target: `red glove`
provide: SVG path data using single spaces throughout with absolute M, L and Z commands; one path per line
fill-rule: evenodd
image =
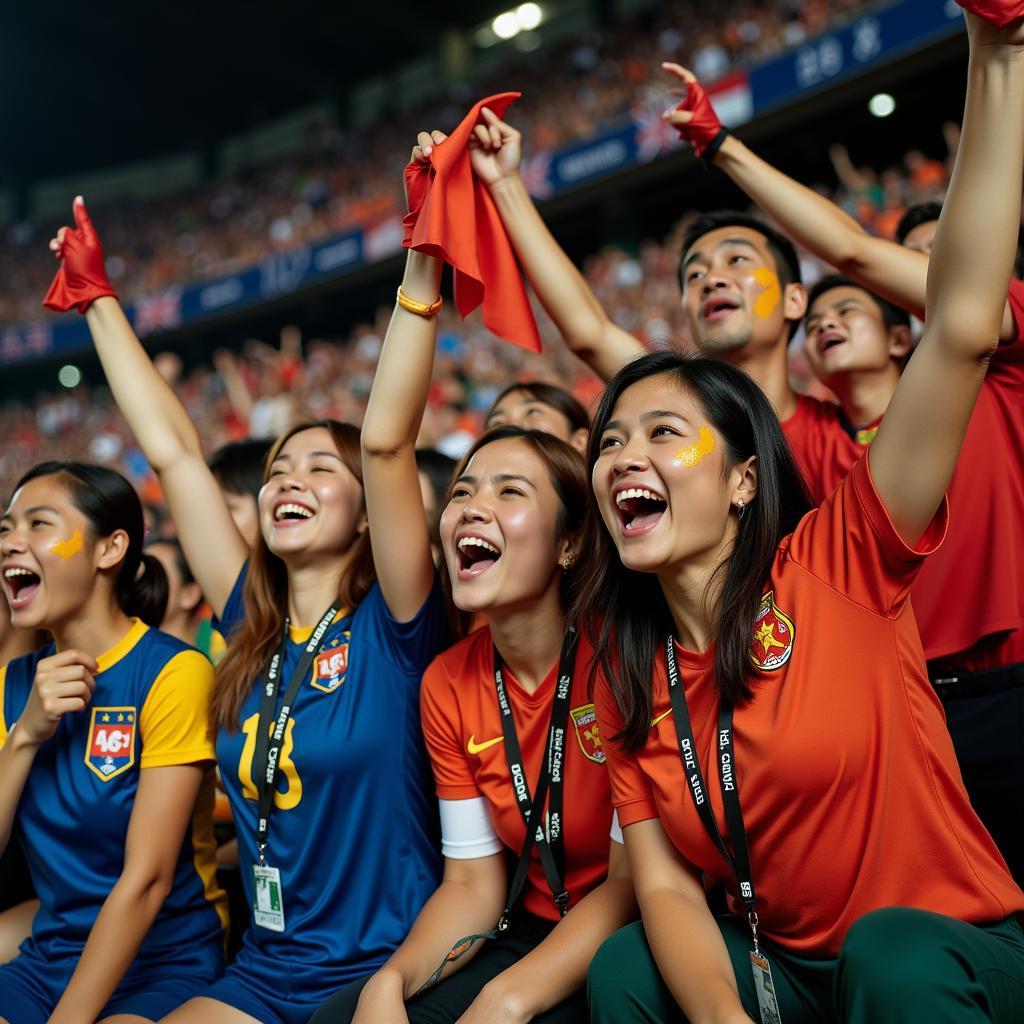
M 407 248 L 411 247 L 412 234 L 421 209 L 429 190 L 429 185 L 434 172 L 432 165 L 414 160 L 408 163 L 404 170 L 404 178 L 408 212 L 403 220 L 405 231 L 403 245 Z
M 677 130 L 682 140 L 689 143 L 701 159 L 710 160 L 727 133 L 720 121 L 703 86 L 693 74 L 677 65 L 666 63 L 662 67 L 685 83 L 686 91 L 685 99 L 673 110 L 664 116 Z M 689 114 L 689 118 L 680 118 L 678 114 Z M 713 147 L 712 152 L 708 153 L 709 147 Z
M 65 312 L 73 308 L 84 314 L 93 301 L 104 296 L 117 297 L 110 283 L 105 270 L 103 249 L 88 214 L 82 196 L 77 196 L 72 204 L 76 228 L 62 227 L 58 232 L 55 245 L 51 243 L 61 264 L 43 301 L 44 306 L 58 312 Z
M 1024 3 L 1019 0 L 957 0 L 958 4 L 964 9 L 973 13 L 1000 28 L 1015 20 L 1024 16 Z

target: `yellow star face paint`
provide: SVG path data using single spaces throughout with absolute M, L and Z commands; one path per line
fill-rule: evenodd
M 764 319 L 768 318 L 780 305 L 782 298 L 781 288 L 777 275 L 765 266 L 754 270 L 754 279 L 764 290 L 756 300 L 754 306 L 755 315 Z
M 703 426 L 699 429 L 698 440 L 695 444 L 678 450 L 675 457 L 684 467 L 691 468 L 695 467 L 708 455 L 715 450 L 715 438 L 709 427 Z
M 80 529 L 76 529 L 70 538 L 50 544 L 49 550 L 62 559 L 66 560 L 81 552 L 84 548 L 83 537 Z

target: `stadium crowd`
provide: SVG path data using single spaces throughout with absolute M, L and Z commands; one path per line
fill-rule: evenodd
M 655 70 L 660 59 L 682 60 L 709 82 L 743 65 L 786 49 L 865 7 L 865 0 L 731 0 L 711 6 L 686 1 L 656 6 L 643 20 L 607 26 L 576 40 L 514 57 L 493 81 L 454 85 L 446 96 L 429 98 L 420 108 L 382 119 L 373 129 L 348 132 L 327 121 L 312 130 L 305 153 L 234 176 L 218 178 L 187 193 L 150 202 L 118 204 L 102 208 L 110 274 L 124 301 L 165 286 L 216 277 L 254 264 L 270 250 L 284 250 L 359 226 L 369 226 L 400 211 L 402 197 L 395 185 L 407 156 L 406 138 L 423 122 L 451 128 L 470 94 L 484 95 L 506 88 L 509 82 L 538 82 L 537 88 L 528 88 L 514 113 L 534 152 L 556 149 L 621 123 L 638 102 L 660 101 L 666 90 Z M 45 288 L 51 271 L 38 244 L 54 227 L 28 220 L 9 226 L 0 242 L 0 325 L 41 317 L 38 296 Z
M 285 330 L 279 345 L 252 340 L 238 353 L 223 352 L 185 374 L 176 355 L 165 352 L 157 362 L 186 404 L 209 450 L 244 436 L 273 436 L 297 417 L 325 415 L 360 423 L 390 309 L 380 309 L 373 324 L 358 324 L 347 337 L 299 339 L 295 328 Z M 543 379 L 570 389 L 588 406 L 599 390 L 597 380 L 566 348 L 557 331 L 538 306 L 536 312 L 546 350 L 542 359 L 500 342 L 484 328 L 478 313 L 463 322 L 451 307 L 440 313 L 441 347 L 421 442 L 458 455 L 479 428 L 497 390 L 513 379 Z M 23 470 L 39 459 L 62 456 L 91 459 L 116 466 L 155 500 L 154 480 L 105 388 L 82 384 L 73 390 L 58 389 L 26 399 L 10 400 L 0 411 L 0 430 L 9 442 L 0 453 L 0 493 L 6 493 Z M 689 217 L 682 219 L 664 238 L 645 240 L 634 253 L 609 244 L 585 260 L 584 273 L 596 295 L 615 323 L 653 347 L 670 339 L 686 344 L 688 328 L 678 298 L 678 253 Z M 889 238 L 907 207 L 943 198 L 949 165 L 910 150 L 901 164 L 877 170 L 866 164 L 855 167 L 844 147 L 837 143 L 832 149 L 838 182 L 820 188 L 869 230 Z M 826 394 L 808 370 L 798 337 L 791 350 L 791 374 L 801 390 Z M 805 279 L 812 283 L 828 268 L 807 251 L 801 252 Z M 944 126 L 951 162 L 956 146 L 956 126 Z

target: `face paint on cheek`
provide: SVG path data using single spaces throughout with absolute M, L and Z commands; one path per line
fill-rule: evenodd
M 678 450 L 675 457 L 685 468 L 694 468 L 708 455 L 715 450 L 715 439 L 713 433 L 705 425 L 699 429 L 698 440 L 695 444 Z
M 763 266 L 754 271 L 754 281 L 764 289 L 762 293 L 756 300 L 754 306 L 754 314 L 763 319 L 768 318 L 777 309 L 781 302 L 782 296 L 779 280 L 775 273 Z
M 67 560 L 84 550 L 83 538 L 81 530 L 76 529 L 72 536 L 66 540 L 58 541 L 49 546 L 49 550 L 63 560 Z

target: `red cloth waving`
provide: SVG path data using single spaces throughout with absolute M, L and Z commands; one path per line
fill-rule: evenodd
M 1024 2 L 1020 0 L 957 0 L 960 6 L 966 10 L 974 13 L 993 24 L 1001 28 L 1016 19 L 1024 17 Z
M 515 255 L 499 214 L 485 185 L 474 176 L 470 162 L 469 143 L 473 128 L 481 121 L 481 110 L 485 105 L 502 118 L 508 106 L 521 94 L 514 92 L 494 95 L 477 103 L 448 139 L 434 147 L 430 156 L 431 165 L 410 165 L 405 172 L 410 211 L 406 221 L 406 246 L 443 260 L 454 268 L 455 304 L 463 318 L 483 303 L 483 323 L 498 337 L 539 353 L 541 340 Z
M 58 312 L 64 312 L 74 307 L 83 315 L 95 299 L 106 296 L 117 297 L 106 274 L 103 249 L 89 216 L 82 197 L 78 195 L 72 204 L 76 228 L 63 227 L 58 233 L 58 256 L 62 262 L 43 300 L 43 306 Z

